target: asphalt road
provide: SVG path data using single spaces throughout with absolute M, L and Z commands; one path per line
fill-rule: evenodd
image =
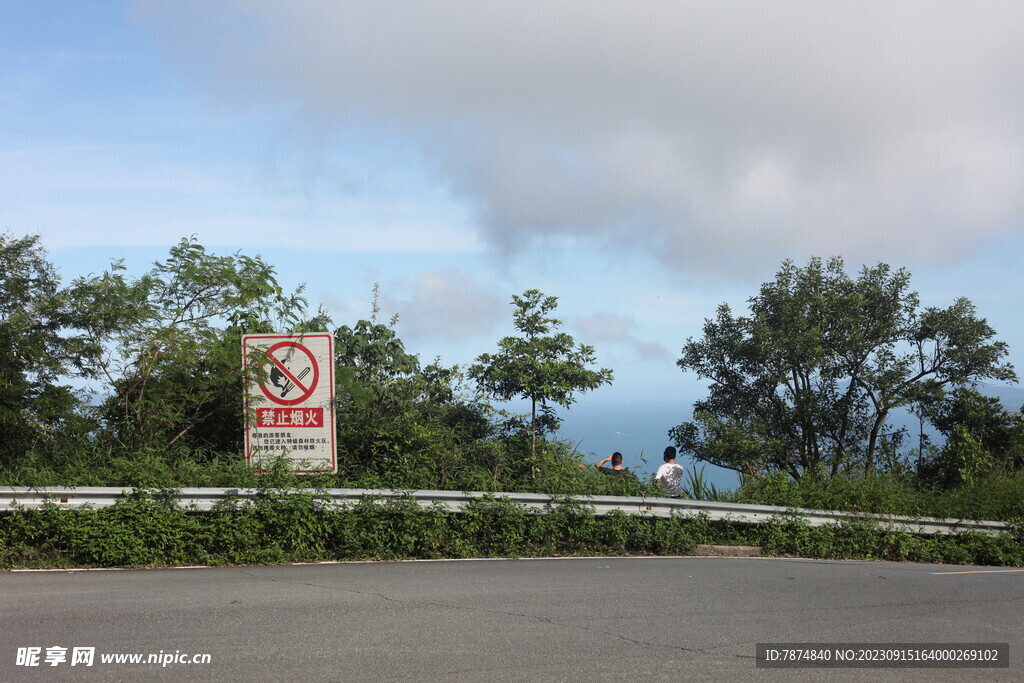
M 685 557 L 374 563 L 120 571 L 14 572 L 0 574 L 0 615 L 4 637 L 0 652 L 0 680 L 459 680 L 1024 680 L 1024 570 L 866 562 L 836 562 L 786 559 Z M 754 669 L 757 642 L 900 643 L 1009 643 L 1009 669 Z M 129 664 L 101 662 L 101 656 L 120 653 L 185 657 L 208 653 L 210 663 Z M 52 647 L 66 647 L 69 661 L 75 648 L 95 648 L 93 666 L 63 662 L 51 667 L 44 660 Z M 38 666 L 18 665 L 28 657 L 30 646 L 39 648 Z

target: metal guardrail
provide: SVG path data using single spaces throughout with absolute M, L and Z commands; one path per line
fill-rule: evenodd
M 799 517 L 811 526 L 820 526 L 868 517 L 889 528 L 921 534 L 952 534 L 969 531 L 995 536 L 1009 531 L 1009 525 L 1003 522 L 920 518 L 852 513 L 771 506 L 687 500 L 683 499 L 605 496 L 561 496 L 531 493 L 495 493 L 419 490 L 339 489 L 301 489 L 339 506 L 355 504 L 368 497 L 377 500 L 409 499 L 425 507 L 439 506 L 450 511 L 459 511 L 472 501 L 487 497 L 508 500 L 526 509 L 545 511 L 566 498 L 591 506 L 596 514 L 605 514 L 614 510 L 628 514 L 661 517 L 702 515 L 713 521 L 725 521 L 743 524 L 757 524 L 784 517 Z M 121 496 L 134 490 L 129 487 L 0 487 L 0 512 L 20 509 L 38 509 L 48 501 L 59 507 L 108 507 L 114 505 Z M 178 488 L 179 504 L 190 509 L 209 510 L 222 501 L 253 498 L 267 492 L 255 489 L 223 488 Z

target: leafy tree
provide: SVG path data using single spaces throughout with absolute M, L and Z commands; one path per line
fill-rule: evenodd
M 977 390 L 967 386 L 959 386 L 929 408 L 928 416 L 935 427 L 947 440 L 935 464 L 940 474 L 951 472 L 951 459 L 963 460 L 964 444 L 975 444 L 989 466 L 1006 470 L 1024 468 L 1024 412 L 1009 412 L 997 397 L 983 396 Z M 926 476 L 934 473 L 925 471 Z
M 863 268 L 855 280 L 845 273 L 842 259 L 812 259 L 803 269 L 786 260 L 773 281 L 762 285 L 759 295 L 750 298 L 748 316 L 734 316 L 727 304 L 719 307 L 715 318 L 706 320 L 700 340 L 688 339 L 677 366 L 711 382 L 709 396 L 694 405 L 694 419 L 669 431 L 681 449 L 714 464 L 751 474 L 766 470 L 781 470 L 798 479 L 805 471 L 858 471 L 870 475 L 879 457 L 899 447 L 902 432 L 888 427 L 889 417 L 895 409 L 930 403 L 942 395 L 943 388 L 989 378 L 1015 382 L 1013 367 L 1003 361 L 1008 349 L 967 299 L 959 298 L 949 308 L 920 307 L 918 294 L 909 290 L 909 273 L 882 264 Z
M 942 451 L 939 461 L 939 467 L 941 482 L 948 487 L 962 486 L 972 484 L 977 476 L 991 465 L 991 456 L 984 448 L 979 438 L 962 425 L 955 425 Z
M 74 410 L 80 402 L 70 387 L 57 383 L 63 376 L 79 373 L 88 374 L 88 364 L 83 360 L 88 354 L 88 345 L 72 329 L 76 323 L 75 312 L 69 305 L 55 270 L 49 262 L 37 236 L 17 238 L 0 233 L 0 465 L 15 466 L 23 454 L 44 445 L 52 446 L 68 423 L 75 420 Z
M 935 428 L 947 438 L 951 436 L 956 426 L 962 426 L 970 433 L 976 436 L 985 449 L 995 454 L 1010 454 L 1024 446 L 1024 412 L 1009 412 L 997 397 L 983 395 L 975 389 L 968 386 L 958 386 L 931 407 L 928 416 Z
M 557 297 L 544 295 L 535 288 L 512 296 L 514 326 L 524 336 L 503 338 L 499 342 L 499 351 L 495 354 L 483 353 L 469 369 L 469 375 L 485 393 L 499 400 L 507 401 L 517 397 L 530 401 L 531 461 L 536 461 L 536 435 L 557 429 L 560 422 L 551 404 L 567 408 L 575 402 L 575 394 L 595 389 L 613 380 L 612 370 L 604 368 L 593 370 L 588 368 L 596 359 L 593 347 L 577 343 L 569 334 L 556 331 L 563 322 L 548 315 L 557 308 Z
M 354 327 L 342 326 L 335 331 L 337 381 L 339 466 L 350 476 L 379 476 L 379 485 L 415 488 L 444 487 L 459 479 L 460 473 L 473 465 L 466 459 L 476 441 L 490 436 L 492 429 L 481 406 L 463 399 L 459 394 L 460 373 L 458 367 L 443 367 L 438 360 L 422 368 L 418 356 L 408 353 L 393 328 L 397 317 L 388 325 L 378 322 L 377 290 L 375 286 L 371 320 L 360 320 Z
M 239 356 L 242 332 L 301 331 L 321 329 L 330 323 L 321 312 L 306 319 L 306 302 L 299 291 L 287 296 L 277 282 L 273 268 L 259 258 L 242 255 L 214 256 L 194 239 L 184 239 L 170 250 L 169 257 L 138 278 L 129 277 L 122 261 L 114 261 L 108 271 L 99 276 L 79 277 L 69 291 L 88 339 L 100 351 L 95 358 L 96 371 L 107 380 L 110 395 L 102 407 L 109 437 L 131 454 L 145 447 L 166 448 L 187 444 L 224 452 L 239 451 L 243 432 L 242 397 L 243 378 Z

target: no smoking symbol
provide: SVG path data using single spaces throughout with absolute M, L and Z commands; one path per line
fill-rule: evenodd
M 316 388 L 319 377 L 319 367 L 311 351 L 297 342 L 289 341 L 282 341 L 268 348 L 266 355 L 270 365 L 267 379 L 259 382 L 261 390 L 268 399 L 280 405 L 289 406 L 298 404 L 308 399 Z

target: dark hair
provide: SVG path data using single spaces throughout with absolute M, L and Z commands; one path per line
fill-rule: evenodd
M 613 452 L 612 457 L 611 464 L 612 462 L 613 467 L 617 465 L 621 465 L 623 458 L 622 454 L 619 452 Z
M 665 447 L 663 458 L 665 462 L 676 458 L 676 448 L 672 446 Z

